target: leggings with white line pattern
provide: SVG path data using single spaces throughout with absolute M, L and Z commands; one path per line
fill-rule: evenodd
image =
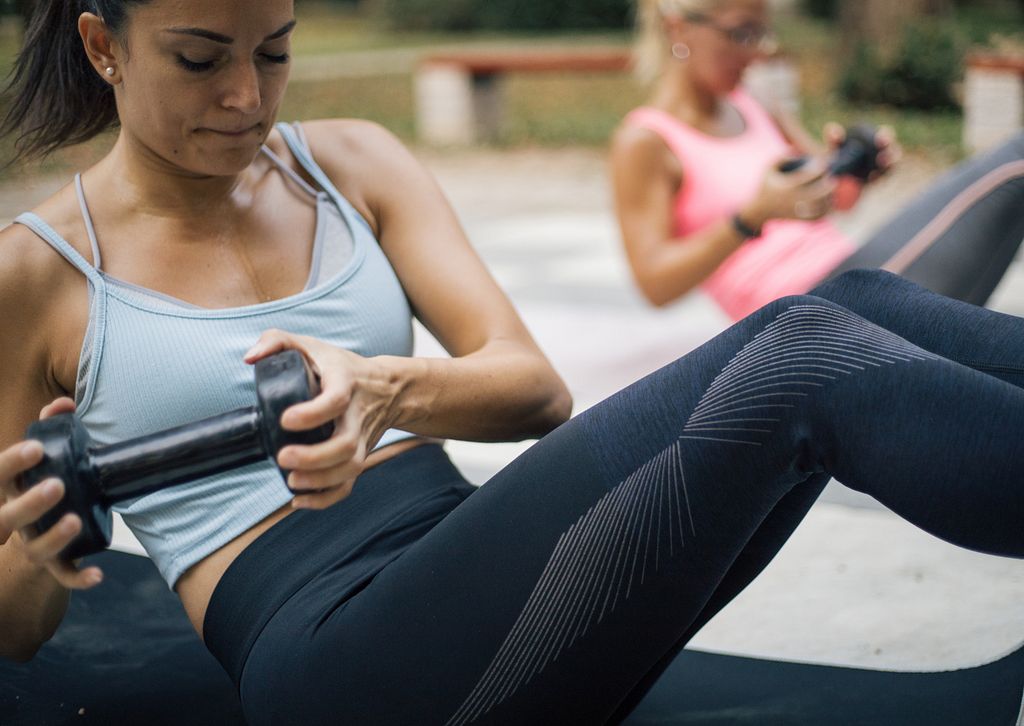
M 258 724 L 407 724 L 453 726 L 476 724 L 628 724 L 628 715 L 687 640 L 761 571 L 799 523 L 830 476 L 874 497 L 916 525 L 957 545 L 997 555 L 1024 556 L 1024 320 L 943 298 L 884 271 L 853 271 L 806 295 L 775 301 L 690 354 L 585 412 L 536 444 L 341 601 L 331 601 L 320 579 L 317 593 L 292 595 L 261 630 L 237 680 L 249 723 Z M 291 557 L 304 556 L 299 538 Z

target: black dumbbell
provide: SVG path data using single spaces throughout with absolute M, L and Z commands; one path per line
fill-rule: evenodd
M 877 128 L 864 124 L 858 124 L 846 130 L 846 137 L 829 163 L 829 173 L 834 176 L 850 175 L 865 182 L 872 172 L 878 169 L 878 149 L 875 143 Z M 783 162 L 779 167 L 780 171 L 787 173 L 797 170 L 809 162 L 809 157 L 801 156 Z
M 66 489 L 63 499 L 35 523 L 41 533 L 49 529 L 67 512 L 76 512 L 84 522 L 82 532 L 60 553 L 66 561 L 104 550 L 109 546 L 112 526 L 111 505 L 122 501 L 269 458 L 275 460 L 280 449 L 289 444 L 314 444 L 328 439 L 334 427 L 329 423 L 315 429 L 295 432 L 285 431 L 280 425 L 281 414 L 290 406 L 311 399 L 320 392 L 318 382 L 301 352 L 290 350 L 259 360 L 255 365 L 257 405 L 108 446 L 94 447 L 81 421 L 72 414 L 62 414 L 30 424 L 24 438 L 39 440 L 45 449 L 42 461 L 22 474 L 22 491 L 52 476 L 63 480 Z

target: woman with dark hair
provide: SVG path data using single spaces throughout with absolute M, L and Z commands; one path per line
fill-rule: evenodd
M 569 421 L 569 395 L 472 251 L 433 181 L 392 136 L 370 124 L 349 120 L 273 125 L 287 77 L 292 0 L 83 0 L 82 4 L 42 1 L 18 65 L 21 85 L 11 118 L 25 132 L 26 151 L 54 148 L 102 129 L 116 108 L 119 139 L 106 157 L 0 235 L 0 483 L 5 499 L 0 511 L 0 648 L 5 656 L 27 660 L 58 627 L 72 589 L 98 585 L 102 573 L 65 564 L 56 556 L 82 526 L 73 514 L 40 536 L 32 524 L 62 497 L 63 483 L 49 480 L 21 493 L 18 476 L 41 459 L 39 442 L 18 440 L 33 417 L 74 410 L 97 444 L 115 442 L 247 405 L 254 396 L 249 364 L 282 348 L 303 351 L 321 378 L 322 394 L 285 412 L 280 423 L 295 431 L 334 421 L 330 441 L 280 450 L 287 483 L 271 461 L 243 467 L 123 503 L 118 509 L 180 598 L 196 629 L 237 685 L 249 724 L 424 723 L 614 723 L 623 719 L 689 638 L 765 566 L 796 526 L 830 476 L 876 497 L 925 529 L 958 544 L 994 554 L 1023 557 L 1024 322 L 942 298 L 886 273 L 850 273 L 810 295 L 775 301 L 693 353 Z M 545 435 L 540 442 L 475 492 L 447 460 L 437 439 L 503 440 Z M 411 315 L 416 315 L 453 355 L 445 360 L 411 359 Z
M 983 306 L 997 285 L 1024 238 L 1024 136 L 958 166 L 858 248 L 827 216 L 839 200 L 849 210 L 860 190 L 850 175 L 835 177 L 826 172 L 825 151 L 784 108 L 763 105 L 740 86 L 746 68 L 774 47 L 766 0 L 640 0 L 638 69 L 653 85 L 648 103 L 628 114 L 612 143 L 611 159 L 617 212 L 628 261 L 639 288 L 654 305 L 666 305 L 699 286 L 737 321 L 780 296 L 805 293 L 824 280 L 851 269 L 880 267 L 949 297 Z M 900 156 L 890 128 L 874 136 L 882 173 Z M 842 128 L 830 123 L 825 134 L 831 154 L 845 136 Z M 795 155 L 813 159 L 797 171 L 784 171 Z

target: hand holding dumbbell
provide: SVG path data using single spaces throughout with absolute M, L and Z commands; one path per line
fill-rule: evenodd
M 255 365 L 257 405 L 105 447 L 94 447 L 81 421 L 72 414 L 61 414 L 31 424 L 24 438 L 40 440 L 45 450 L 42 461 L 22 474 L 22 491 L 52 476 L 64 481 L 65 497 L 35 523 L 41 532 L 48 530 L 68 511 L 77 513 L 83 522 L 82 532 L 60 553 L 62 558 L 69 560 L 104 550 L 110 543 L 112 520 L 109 507 L 118 502 L 269 458 L 275 460 L 280 449 L 289 444 L 313 444 L 329 439 L 334 427 L 330 423 L 308 431 L 286 432 L 280 425 L 281 414 L 290 406 L 312 399 L 319 393 L 319 385 L 302 353 L 291 349 L 260 360 Z
M 847 129 L 845 138 L 829 162 L 828 168 L 831 175 L 837 177 L 849 175 L 862 181 L 867 181 L 871 174 L 879 169 L 878 157 L 881 150 L 876 145 L 877 128 L 864 124 L 858 124 Z M 780 171 L 788 173 L 803 167 L 810 159 L 806 155 L 782 162 L 779 167 Z

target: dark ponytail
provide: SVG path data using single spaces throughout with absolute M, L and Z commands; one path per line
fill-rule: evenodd
M 124 36 L 127 6 L 144 4 L 150 0 L 39 0 L 26 32 L 24 45 L 14 64 L 8 89 L 14 91 L 8 112 L 0 128 L 0 138 L 17 132 L 17 157 L 44 155 L 63 147 L 83 142 L 119 124 L 113 90 L 95 71 L 84 48 L 78 29 L 78 20 L 82 12 L 91 12 L 102 18 L 112 36 Z

